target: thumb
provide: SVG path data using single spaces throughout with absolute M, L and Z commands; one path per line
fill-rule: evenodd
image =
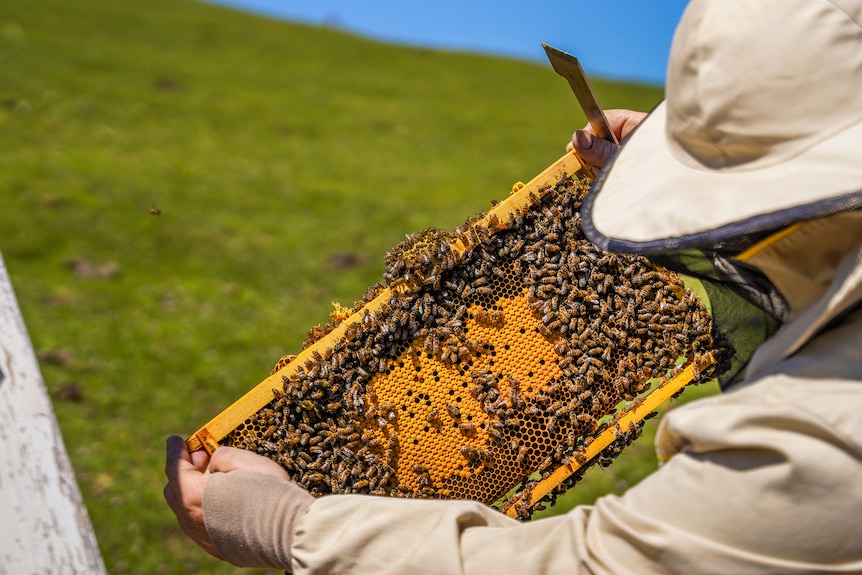
M 205 452 L 201 451 L 190 453 L 186 442 L 182 437 L 176 436 L 171 436 L 166 440 L 167 450 L 165 469 L 165 473 L 171 483 L 177 484 L 181 475 L 192 472 L 197 473 L 202 473 L 206 467 L 207 461 L 207 457 Z
M 209 472 L 229 472 L 241 469 L 289 479 L 289 475 L 279 464 L 268 458 L 250 451 L 231 447 L 220 447 L 211 456 L 209 467 Z
M 592 165 L 601 168 L 610 157 L 617 149 L 618 145 L 597 136 L 585 130 L 577 130 L 572 137 L 572 145 L 574 150 L 583 160 Z

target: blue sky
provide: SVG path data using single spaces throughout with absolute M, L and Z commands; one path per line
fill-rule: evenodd
M 500 0 L 496 2 L 478 2 L 466 0 L 438 0 L 434 2 L 411 2 L 407 0 L 379 0 L 372 2 L 347 0 L 208 0 L 212 2 L 283 19 L 317 25 L 324 24 L 383 41 L 451 50 L 485 53 L 543 62 L 547 62 L 540 44 L 544 42 L 577 56 L 590 76 L 663 84 L 668 52 L 674 29 L 688 0 L 660 0 L 653 2 L 633 0 L 572 0 L 565 2 L 546 0 Z

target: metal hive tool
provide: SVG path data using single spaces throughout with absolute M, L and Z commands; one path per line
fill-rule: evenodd
M 484 214 L 471 219 L 452 232 L 431 229 L 409 237 L 387 253 L 384 282 L 372 286 L 352 310 L 336 308 L 328 325 L 312 329 L 301 353 L 281 359 L 272 375 L 189 438 L 189 448 L 211 450 L 223 444 L 253 450 L 277 461 L 312 494 L 365 493 L 390 496 L 473 499 L 497 505 L 509 515 L 527 519 L 543 500 L 551 499 L 574 484 L 590 463 L 606 464 L 639 434 L 643 419 L 686 384 L 714 377 L 721 352 L 712 338 L 710 317 L 702 302 L 675 275 L 639 257 L 603 253 L 585 239 L 580 228 L 579 203 L 590 182 L 579 159 L 571 152 Z

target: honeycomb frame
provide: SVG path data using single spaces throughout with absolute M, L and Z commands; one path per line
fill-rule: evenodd
M 282 359 L 271 376 L 189 438 L 190 449 L 232 445 L 260 452 L 278 462 L 312 494 L 363 493 L 393 496 L 472 499 L 498 505 L 510 515 L 526 519 L 543 502 L 573 485 L 590 463 L 606 464 L 638 435 L 642 421 L 656 406 L 690 382 L 704 380 L 714 371 L 712 330 L 703 303 L 683 287 L 682 279 L 637 257 L 602 253 L 581 236 L 578 207 L 587 182 L 584 167 L 571 152 L 487 213 L 471 219 L 452 233 L 432 229 L 410 237 L 387 253 L 386 284 L 374 285 L 350 313 L 337 308 L 329 325 L 312 329 L 302 353 Z

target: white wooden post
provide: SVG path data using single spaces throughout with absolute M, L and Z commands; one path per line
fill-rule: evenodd
M 0 256 L 0 573 L 9 575 L 64 574 L 102 574 L 106 572 L 88 516 L 71 466 L 42 376 L 1 255 Z

